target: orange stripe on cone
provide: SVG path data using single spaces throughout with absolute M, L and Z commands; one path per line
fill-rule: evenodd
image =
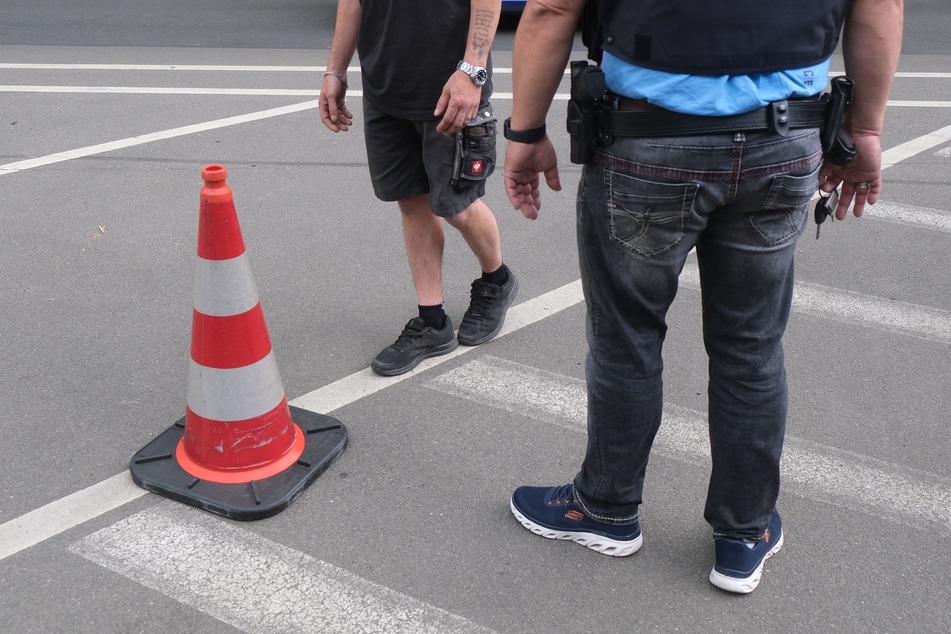
M 271 342 L 267 329 L 261 305 L 257 304 L 254 308 L 244 313 L 231 316 L 209 316 L 193 310 L 191 358 L 200 365 L 215 368 L 236 368 L 246 366 L 259 361 L 271 352 Z

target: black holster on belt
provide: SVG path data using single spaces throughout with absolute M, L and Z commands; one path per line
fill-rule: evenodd
M 570 161 L 576 164 L 585 164 L 591 161 L 594 145 L 600 137 L 600 111 L 607 104 L 604 98 L 606 87 L 603 72 L 599 66 L 591 65 L 586 61 L 573 61 L 570 65 L 570 87 L 571 94 L 567 109 L 567 129 L 570 139 Z
M 843 127 L 843 120 L 851 102 L 854 83 L 851 79 L 845 76 L 838 76 L 831 79 L 830 92 L 822 96 L 826 101 L 825 118 L 820 132 L 820 136 L 824 159 L 829 163 L 840 166 L 846 165 L 858 154 L 851 137 Z
M 851 137 L 842 125 L 851 101 L 854 81 L 844 76 L 832 77 L 830 91 L 816 98 L 796 101 L 784 100 L 752 112 L 734 116 L 706 117 L 680 114 L 660 109 L 643 112 L 622 112 L 615 109 L 616 98 L 607 92 L 602 69 L 585 61 L 573 61 L 570 65 L 571 94 L 567 111 L 567 128 L 570 138 L 570 157 L 573 164 L 590 164 L 595 146 L 609 146 L 616 137 L 673 136 L 747 131 L 772 130 L 785 136 L 790 128 L 819 128 L 824 160 L 835 165 L 845 165 L 855 157 L 857 152 Z

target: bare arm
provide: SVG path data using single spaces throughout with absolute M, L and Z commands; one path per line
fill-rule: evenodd
M 516 35 L 513 53 L 513 107 L 510 126 L 515 130 L 528 130 L 538 128 L 545 124 L 546 117 L 556 91 L 562 79 L 571 51 L 576 30 L 585 0 L 529 0 L 522 16 Z M 549 187 L 556 191 L 561 189 L 557 165 L 557 158 L 551 140 L 547 136 L 540 141 L 530 144 L 509 141 L 507 146 L 504 175 L 505 188 L 513 207 L 520 210 L 526 218 L 536 219 L 540 205 L 539 173 L 544 172 Z
M 318 101 L 321 120 L 332 132 L 347 131 L 352 123 L 353 116 L 347 107 L 345 101 L 347 69 L 356 50 L 362 13 L 360 0 L 339 0 L 337 10 L 334 34 L 328 55 L 326 68 L 328 72 L 333 71 L 335 75 L 328 74 L 324 76 Z
M 481 87 L 475 85 L 467 74 L 457 70 L 449 78 L 436 105 L 434 115 L 442 118 L 436 129 L 445 134 L 452 134 L 464 127 L 468 121 L 476 116 L 481 100 Z M 476 67 L 485 67 L 497 29 L 501 11 L 501 0 L 471 0 L 470 21 L 466 49 L 463 60 Z
M 842 182 L 842 189 L 836 219 L 844 219 L 852 202 L 854 216 L 861 216 L 867 204 L 874 204 L 878 199 L 882 188 L 881 167 L 881 136 L 884 126 L 886 105 L 901 50 L 903 21 L 903 0 L 854 0 L 844 28 L 843 47 L 846 74 L 855 81 L 854 95 L 845 124 L 856 145 L 858 156 L 847 166 L 841 167 L 825 164 L 820 179 L 823 191 L 830 191 Z M 868 183 L 868 189 L 855 189 L 855 183 Z

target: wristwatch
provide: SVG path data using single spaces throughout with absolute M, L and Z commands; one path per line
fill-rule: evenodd
M 462 71 L 471 77 L 473 83 L 477 86 L 482 86 L 486 83 L 488 76 L 486 69 L 482 67 L 476 67 L 462 60 L 458 62 L 457 69 Z

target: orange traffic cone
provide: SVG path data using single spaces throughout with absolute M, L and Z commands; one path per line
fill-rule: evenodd
M 130 468 L 134 482 L 143 488 L 233 519 L 250 520 L 271 516 L 284 509 L 342 453 L 347 443 L 347 429 L 336 419 L 288 405 L 248 260 L 224 166 L 212 165 L 202 168 L 197 269 L 185 416 L 132 457 Z

